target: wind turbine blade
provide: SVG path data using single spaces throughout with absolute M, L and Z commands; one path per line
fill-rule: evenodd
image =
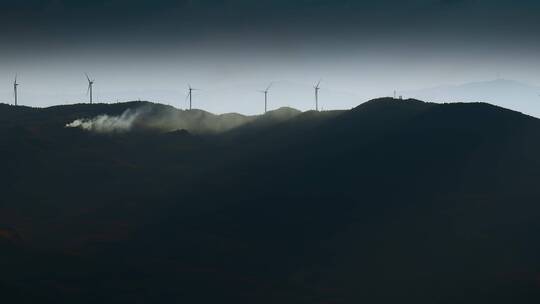
M 272 87 L 274 83 L 272 81 L 266 89 L 267 92 L 271 87 Z
M 85 75 L 89 83 L 91 82 L 91 81 L 87 73 L 85 73 Z

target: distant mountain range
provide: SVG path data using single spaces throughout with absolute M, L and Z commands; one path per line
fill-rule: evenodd
M 407 92 L 404 95 L 419 99 L 434 102 L 486 102 L 537 117 L 540 117 L 540 87 L 530 85 L 516 81 L 504 79 L 496 79 L 498 80 L 469 83 L 460 85 L 442 86 Z
M 486 102 L 540 118 L 540 87 L 508 79 L 497 79 L 495 80 L 474 82 L 455 85 L 447 85 L 415 90 L 406 90 L 399 93 L 405 97 L 438 103 L 453 102 Z M 264 111 L 264 97 L 258 90 L 264 89 L 267 84 L 253 83 L 248 82 L 226 87 L 205 88 L 194 93 L 194 108 L 202 109 L 216 113 L 225 113 L 239 111 L 246 113 L 258 114 Z M 275 81 L 269 99 L 268 108 L 273 110 L 285 107 L 291 107 L 303 110 L 310 110 L 314 108 L 314 92 L 311 84 L 288 81 Z M 181 89 L 177 90 L 142 89 L 138 91 L 99 91 L 99 86 L 94 97 L 99 102 L 111 103 L 129 100 L 151 100 L 180 109 L 184 109 L 188 106 L 185 98 L 187 93 Z M 352 92 L 348 92 L 332 89 L 330 84 L 323 82 L 320 94 L 320 108 L 328 110 L 335 109 L 347 109 L 369 99 L 370 94 L 361 92 L 361 84 Z M 34 92 L 23 92 L 20 100 L 23 105 L 27 102 L 40 106 L 55 104 L 66 105 L 86 101 L 87 97 L 82 94 L 76 95 L 52 95 L 44 96 Z M 11 92 L 4 93 L 7 97 Z

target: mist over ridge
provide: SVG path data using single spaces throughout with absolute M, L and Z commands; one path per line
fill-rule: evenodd
M 266 124 L 274 124 L 291 119 L 303 113 L 294 109 L 285 107 L 270 111 L 264 114 L 260 115 L 247 116 L 236 113 L 229 113 L 216 115 L 205 111 L 196 109 L 190 110 L 180 110 L 172 107 L 154 103 L 143 102 L 142 104 L 135 107 L 129 107 L 121 115 L 113 115 L 101 114 L 94 117 L 80 118 L 66 124 L 66 128 L 79 128 L 86 131 L 105 134 L 119 134 L 134 131 L 145 131 L 168 132 L 183 130 L 196 134 L 213 134 L 226 132 L 245 125 L 261 123 Z

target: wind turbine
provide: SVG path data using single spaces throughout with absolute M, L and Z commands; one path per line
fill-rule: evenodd
M 87 94 L 89 94 L 89 99 L 91 105 L 93 102 L 93 87 L 95 79 L 92 79 L 92 81 L 86 72 L 85 74 L 88 81 L 88 87 Z
M 186 98 L 187 99 L 189 99 L 189 110 L 192 110 L 192 96 L 193 96 L 192 92 L 195 91 L 196 91 L 200 89 L 196 89 L 190 86 L 192 85 L 188 84 L 188 94 Z
M 272 87 L 273 83 L 272 84 L 271 82 L 265 90 L 260 90 L 259 92 L 263 93 L 265 97 L 265 104 L 264 113 L 267 113 L 267 111 L 268 97 L 269 89 Z
M 319 105 L 318 107 L 319 102 L 319 98 L 320 84 L 322 80 L 319 80 L 317 84 L 314 86 L 315 92 L 315 110 L 318 111 Z
M 17 81 L 17 75 L 16 75 L 13 83 L 14 95 L 14 103 L 16 107 L 18 104 L 18 89 L 19 83 Z

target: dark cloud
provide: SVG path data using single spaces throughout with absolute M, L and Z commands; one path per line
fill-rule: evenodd
M 461 42 L 466 38 L 491 37 L 498 36 L 502 40 L 519 38 L 526 42 L 540 32 L 540 5 L 539 1 L 479 0 L 412 0 L 408 1 L 388 0 L 367 1 L 347 0 L 168 0 L 103 0 L 87 1 L 65 0 L 35 0 L 5 1 L 0 2 L 0 35 L 4 35 L 5 42 L 28 41 L 46 41 L 46 45 L 79 44 L 101 45 L 137 41 L 148 44 L 176 46 L 183 43 L 190 37 L 203 37 L 207 39 L 227 39 L 228 44 L 240 43 L 254 39 L 275 40 L 278 45 L 281 40 L 293 39 L 299 42 L 303 39 L 322 40 L 348 39 L 352 41 L 377 37 L 408 37 L 413 41 L 437 40 L 443 37 Z

